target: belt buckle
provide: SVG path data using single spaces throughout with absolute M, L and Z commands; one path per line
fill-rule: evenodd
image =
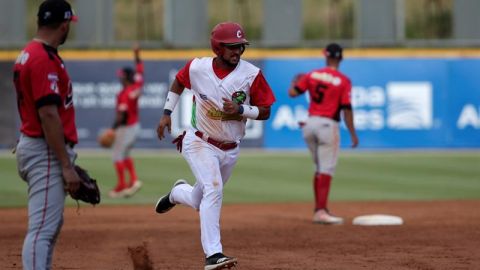
M 219 148 L 222 149 L 226 149 L 227 147 L 227 143 L 222 141 L 222 142 L 219 143 Z

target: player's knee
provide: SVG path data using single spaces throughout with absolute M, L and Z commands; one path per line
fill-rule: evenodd
M 223 184 L 220 182 L 213 181 L 212 185 L 205 186 L 204 191 L 204 198 L 208 198 L 212 201 L 216 201 L 224 199 L 223 198 Z

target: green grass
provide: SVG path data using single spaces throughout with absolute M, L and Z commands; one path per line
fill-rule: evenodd
M 437 200 L 460 199 L 480 199 L 480 152 L 361 152 L 342 152 L 339 159 L 339 165 L 332 184 L 331 200 L 341 201 L 382 200 Z M 224 203 L 293 202 L 312 201 L 312 185 L 313 165 L 309 155 L 305 152 L 255 152 L 244 149 L 230 180 L 225 189 Z M 147 204 L 153 205 L 161 194 L 168 192 L 173 182 L 179 178 L 184 178 L 193 183 L 193 177 L 187 164 L 179 154 L 160 150 L 156 152 L 134 152 L 139 178 L 144 182 L 144 186 L 140 192 L 131 198 L 114 200 L 107 197 L 108 190 L 115 185 L 115 174 L 108 152 L 80 152 L 77 163 L 87 168 L 92 175 L 97 178 L 102 192 L 102 204 Z M 13 155 L 0 155 L 0 207 L 22 207 L 26 205 L 27 197 L 27 186 L 17 175 L 15 159 Z M 70 197 L 66 202 L 71 205 L 76 204 Z

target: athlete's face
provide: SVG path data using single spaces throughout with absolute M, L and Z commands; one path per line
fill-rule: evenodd
M 64 44 L 68 37 L 69 32 L 70 28 L 70 21 L 65 21 L 61 26 L 62 35 L 60 40 L 60 44 Z
M 236 66 L 239 62 L 242 54 L 243 54 L 245 47 L 246 46 L 242 44 L 238 44 L 236 45 L 223 45 L 223 54 L 221 55 L 221 59 L 222 59 L 224 63 L 230 66 Z

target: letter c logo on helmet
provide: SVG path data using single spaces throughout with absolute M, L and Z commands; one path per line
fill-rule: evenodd
M 240 24 L 232 22 L 223 22 L 216 25 L 213 29 L 211 33 L 211 47 L 213 51 L 216 55 L 222 55 L 222 44 L 241 44 L 248 45 L 249 43 L 245 37 L 244 32 Z

